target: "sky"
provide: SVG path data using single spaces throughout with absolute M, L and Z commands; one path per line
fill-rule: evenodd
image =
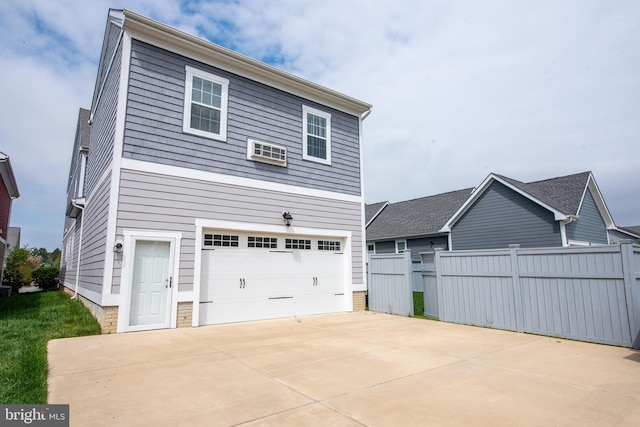
M 10 157 L 21 195 L 13 204 L 11 225 L 21 227 L 21 245 L 51 250 L 61 247 L 70 161 L 79 107 L 90 108 L 100 52 L 109 8 L 126 8 L 373 105 L 373 112 L 364 122 L 363 134 L 365 202 L 402 201 L 479 185 L 492 171 L 526 183 L 591 170 L 617 226 L 640 225 L 639 165 L 640 157 L 640 2 L 636 0 L 384 0 L 262 1 L 86 0 L 0 0 L 0 150 Z

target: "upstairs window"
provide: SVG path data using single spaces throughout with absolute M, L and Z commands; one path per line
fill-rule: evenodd
M 185 98 L 184 103 L 183 132 L 223 141 L 226 139 L 228 92 L 229 81 L 221 77 L 187 66 L 186 67 Z
M 326 164 L 331 164 L 331 115 L 325 112 L 317 110 L 303 105 L 303 159 Z

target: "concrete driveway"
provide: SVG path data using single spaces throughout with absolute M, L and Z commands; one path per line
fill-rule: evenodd
M 54 340 L 49 343 L 49 403 L 69 403 L 71 426 L 110 425 L 125 426 L 314 426 L 540 426 L 563 425 L 640 426 L 640 352 L 628 349 L 416 319 L 361 312 L 202 327 Z

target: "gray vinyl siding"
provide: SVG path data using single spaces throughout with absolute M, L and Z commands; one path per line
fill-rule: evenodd
M 182 233 L 179 280 L 179 291 L 193 290 L 195 259 L 195 218 L 276 225 L 283 225 L 281 217 L 284 210 L 290 210 L 294 217 L 294 226 L 334 230 L 347 230 L 352 232 L 353 284 L 363 284 L 363 278 L 361 204 L 352 202 L 345 202 L 315 197 L 215 183 L 136 171 L 123 170 L 121 174 L 118 216 L 116 226 L 117 237 L 122 238 L 124 229 L 174 231 Z M 114 267 L 114 293 L 119 292 L 121 270 L 117 263 Z
M 606 226 L 601 216 L 591 193 L 589 189 L 586 190 L 578 215 L 579 219 L 566 225 L 567 238 L 574 241 L 587 242 L 601 244 L 608 244 Z
M 407 248 L 411 250 L 412 260 L 417 261 L 421 261 L 420 252 L 432 252 L 436 248 L 448 249 L 448 236 L 432 236 L 434 237 L 411 238 L 407 239 Z
M 557 247 L 562 245 L 559 225 L 554 219 L 553 213 L 498 182 L 494 182 L 490 186 L 454 225 L 451 233 L 453 250 L 490 249 L 505 248 L 510 244 L 520 244 L 522 248 L 531 247 Z
M 375 253 L 377 254 L 381 254 L 396 253 L 395 239 L 391 241 L 389 241 L 375 242 Z
M 345 113 L 322 106 L 293 95 L 138 41 L 133 39 L 123 156 L 127 158 L 279 183 L 292 184 L 314 189 L 327 190 L 352 195 L 360 195 L 360 171 L 359 118 Z M 223 142 L 188 134 L 182 133 L 185 75 L 185 64 L 229 80 L 227 141 Z M 328 165 L 302 160 L 302 108 L 303 104 L 331 114 L 332 164 Z M 287 167 L 273 165 L 247 160 L 247 138 L 287 147 Z
M 84 224 L 81 260 L 81 264 L 80 287 L 99 293 L 102 293 L 104 274 L 107 226 L 109 209 L 111 174 L 103 181 L 94 194 L 87 202 L 85 209 L 85 217 L 86 223 Z M 79 240 L 79 234 L 76 239 Z
M 73 285 L 75 284 L 76 276 L 76 271 L 78 259 L 78 250 L 80 230 L 82 215 L 81 215 L 76 219 L 70 219 L 71 222 L 68 233 L 64 236 L 63 243 L 63 253 L 61 258 L 60 273 L 60 278 L 62 283 L 74 289 Z M 69 238 L 71 241 L 71 252 L 67 251 Z
M 99 66 L 96 78 L 96 84 L 94 88 L 94 92 L 92 98 L 92 105 L 94 105 L 100 91 L 100 84 L 104 79 L 104 77 L 108 71 L 109 67 L 109 62 L 114 53 L 119 47 L 121 27 L 109 22 L 105 31 L 102 48 Z
M 608 234 L 610 243 L 619 243 L 625 240 L 630 240 L 635 243 L 640 243 L 637 238 L 625 233 L 614 230 L 608 230 Z
M 118 106 L 118 96 L 121 60 L 121 45 L 118 45 L 118 52 L 115 57 L 109 73 L 106 77 L 104 89 L 98 104 L 94 106 L 95 112 L 94 120 L 92 126 L 91 138 L 88 157 L 85 190 L 85 195 L 90 197 L 97 186 L 99 180 L 112 163 L 114 146 L 115 134 L 116 115 Z

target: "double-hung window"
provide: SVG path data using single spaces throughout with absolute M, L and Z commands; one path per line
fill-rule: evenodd
M 307 106 L 303 106 L 303 159 L 317 162 L 325 164 L 331 164 L 331 115 L 327 113 Z
M 228 90 L 229 80 L 191 67 L 186 65 L 185 99 L 184 104 L 183 128 L 184 132 L 218 140 L 226 141 Z

